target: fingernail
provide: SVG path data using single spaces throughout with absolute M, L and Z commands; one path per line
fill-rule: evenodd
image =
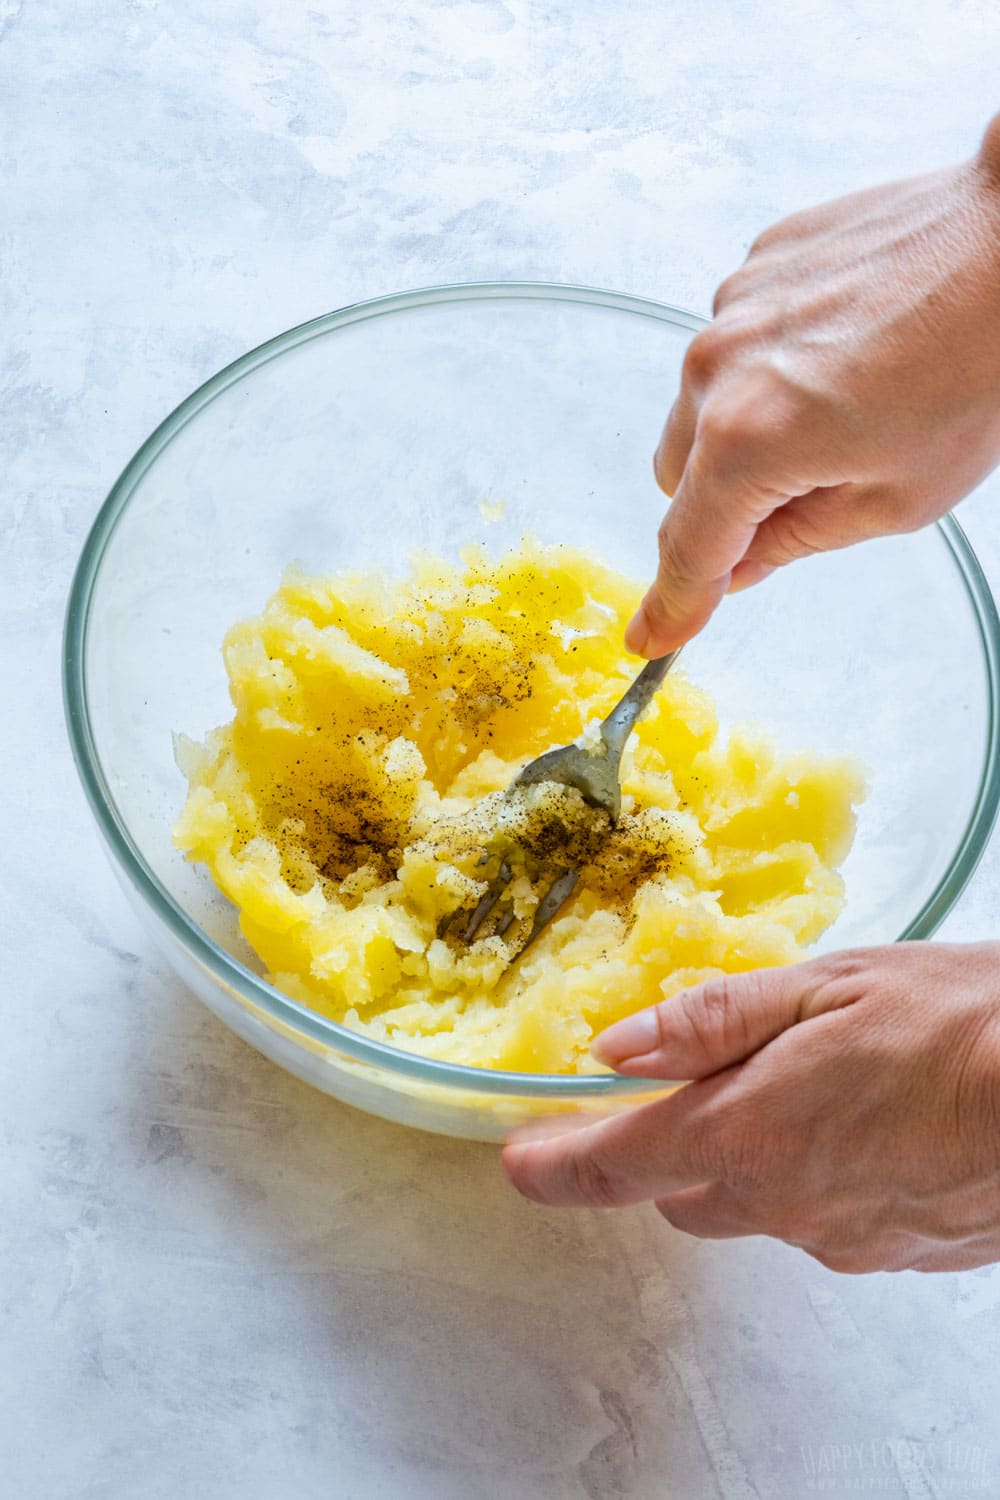
M 628 650 L 638 655 L 644 654 L 650 637 L 650 632 L 644 609 L 641 605 L 626 627 L 625 636 L 625 644 Z
M 591 1055 L 600 1062 L 613 1067 L 623 1061 L 654 1051 L 659 1044 L 660 1036 L 658 1019 L 654 1010 L 649 1009 L 638 1012 L 613 1025 L 595 1038 L 590 1047 Z

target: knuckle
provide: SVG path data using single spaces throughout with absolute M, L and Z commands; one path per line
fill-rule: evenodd
M 681 999 L 685 1019 L 698 1044 L 713 1053 L 722 1050 L 726 1056 L 738 1056 L 747 1048 L 750 1036 L 745 994 L 748 986 L 753 993 L 757 988 L 754 976 L 744 975 L 738 985 L 731 975 L 721 975 L 708 981 L 698 990 L 685 992 Z
M 794 560 L 816 554 L 825 549 L 826 542 L 814 521 L 796 514 L 794 506 L 774 513 L 770 519 L 766 540 L 762 542 L 760 559 L 771 565 L 780 566 Z
M 866 1274 L 877 1271 L 902 1269 L 911 1263 L 913 1243 L 910 1235 L 888 1228 L 884 1223 L 885 1215 L 865 1214 L 849 1227 L 842 1222 L 837 1227 L 826 1221 L 810 1239 L 800 1243 L 800 1247 L 828 1269 L 843 1274 Z
M 669 513 L 660 526 L 657 537 L 659 564 L 661 575 L 668 577 L 676 586 L 694 582 L 696 572 L 693 559 L 689 556 L 687 548 L 678 538 L 676 529 L 672 524 Z
M 717 317 L 726 305 L 729 299 L 728 294 L 727 279 L 720 284 L 713 295 L 712 304 L 712 314 L 713 318 Z
M 856 1248 L 826 1248 L 806 1250 L 812 1257 L 826 1268 L 837 1273 L 850 1275 L 867 1274 L 881 1269 L 880 1259 L 870 1251 Z
M 691 1200 L 683 1195 L 656 1200 L 654 1206 L 667 1223 L 680 1232 L 701 1238 L 727 1238 L 740 1231 L 716 1193 L 711 1192 Z
M 668 414 L 660 442 L 654 455 L 653 464 L 654 474 L 661 489 L 669 496 L 675 493 L 690 449 L 695 423 L 695 416 L 690 402 L 679 397 L 674 403 Z
M 725 278 L 719 285 L 714 295 L 712 308 L 714 316 L 718 316 L 724 308 L 734 301 L 740 294 L 745 282 L 745 275 L 742 270 L 738 270 Z
M 690 1215 L 686 1211 L 684 1206 L 668 1198 L 656 1201 L 654 1206 L 660 1215 L 674 1228 L 683 1232 L 689 1232 Z
M 757 450 L 764 435 L 756 402 L 720 402 L 707 403 L 700 414 L 698 429 L 699 439 L 712 456 L 714 463 L 723 469 L 744 465 Z
M 883 951 L 878 949 L 850 949 L 832 953 L 811 961 L 805 966 L 802 1008 L 802 1020 L 829 1010 L 842 1008 L 864 998 L 872 989 L 874 976 L 878 974 L 878 961 Z
M 757 1192 L 768 1186 L 771 1175 L 768 1170 L 768 1154 L 764 1140 L 759 1129 L 751 1122 L 737 1118 L 732 1122 L 728 1131 L 720 1136 L 718 1146 L 725 1181 L 736 1188 Z
M 722 351 L 722 342 L 715 324 L 706 328 L 693 339 L 685 354 L 682 369 L 682 385 L 697 389 L 707 383 L 717 371 Z
M 824 1229 L 823 1215 L 816 1206 L 798 1203 L 777 1206 L 767 1218 L 767 1233 L 788 1243 L 806 1249 L 810 1246 L 821 1243 Z
M 570 1160 L 570 1169 L 573 1186 L 581 1201 L 593 1207 L 617 1207 L 621 1202 L 621 1182 L 607 1170 L 593 1152 L 573 1154 Z
M 838 950 L 810 961 L 808 966 L 819 977 L 827 979 L 856 978 L 864 973 L 870 968 L 873 956 L 883 952 L 892 953 L 896 950 L 864 948 Z
M 787 231 L 782 227 L 789 222 L 785 220 L 767 226 L 756 235 L 749 248 L 747 259 L 756 258 L 766 253 L 783 239 Z
M 940 518 L 945 508 L 936 492 L 921 493 L 915 484 L 878 490 L 871 495 L 862 516 L 867 536 L 874 537 L 892 533 L 914 533 Z
M 720 1015 L 724 1015 L 728 985 L 724 976 L 707 982 L 697 989 L 684 991 L 676 999 L 675 1003 L 681 1011 L 685 1025 L 693 1041 L 699 1050 L 707 1052 L 714 1050 L 713 1041 L 718 1032 Z
M 728 1100 L 725 1089 L 713 1098 L 702 1100 L 697 1119 L 685 1136 L 682 1155 L 692 1171 L 704 1180 L 717 1180 L 739 1198 L 755 1205 L 768 1199 L 775 1190 L 774 1151 L 768 1142 L 766 1128 L 753 1099 L 737 1102 Z M 701 1084 L 693 1083 L 686 1086 L 697 1091 Z
M 664 437 L 653 456 L 653 470 L 656 481 L 662 491 L 667 495 L 671 495 L 676 486 L 676 479 L 668 459 L 668 444 L 672 438 L 671 424 L 676 421 L 673 408 L 667 420 Z

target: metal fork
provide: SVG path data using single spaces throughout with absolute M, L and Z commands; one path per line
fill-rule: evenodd
M 588 804 L 607 813 L 613 826 L 618 819 L 621 803 L 620 766 L 626 742 L 635 725 L 679 655 L 679 650 L 648 662 L 599 726 L 600 747 L 586 748 L 574 743 L 551 749 L 528 763 L 507 787 L 507 797 L 518 787 L 550 782 L 577 789 Z M 524 952 L 570 898 L 579 880 L 579 868 L 567 868 L 557 875 L 540 898 L 529 933 L 517 956 Z M 505 893 L 514 873 L 507 859 L 503 859 L 498 873 L 472 913 L 459 939 L 466 944 L 473 942 Z M 494 930 L 501 937 L 514 921 L 513 908 L 506 910 Z M 437 933 L 443 937 L 459 914 L 455 912 L 442 920 Z M 489 852 L 484 854 L 479 864 L 489 863 Z

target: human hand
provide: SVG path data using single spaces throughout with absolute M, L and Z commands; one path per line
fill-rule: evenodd
M 876 536 L 918 529 L 954 506 L 1000 458 L 1000 124 L 997 116 L 976 159 L 960 166 L 876 188 L 794 215 L 762 233 L 745 262 L 716 292 L 713 322 L 692 341 L 685 360 L 680 393 L 671 411 L 654 461 L 658 483 L 673 499 L 659 534 L 659 574 L 625 635 L 629 649 L 651 658 L 673 649 L 702 628 L 724 593 L 758 581 L 790 560 Z
M 630 1076 L 695 1080 L 663 1099 L 577 1130 L 505 1147 L 503 1162 L 508 1178 L 526 1196 L 544 1204 L 618 1207 L 651 1199 L 673 1226 L 706 1239 L 766 1234 L 798 1246 L 832 1269 L 850 1272 L 903 1269 L 956 1270 L 1000 1260 L 1000 943 L 957 946 L 916 943 L 833 954 L 793 966 L 730 976 L 682 993 L 611 1027 L 595 1043 L 594 1054 Z

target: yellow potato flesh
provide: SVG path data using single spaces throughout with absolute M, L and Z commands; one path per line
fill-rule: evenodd
M 709 977 L 796 960 L 838 915 L 845 896 L 837 868 L 850 847 L 863 783 L 857 766 L 846 758 L 778 754 L 761 732 L 744 728 L 720 744 L 713 700 L 675 668 L 623 757 L 623 817 L 613 834 L 573 795 L 539 787 L 513 801 L 500 795 L 526 760 L 555 744 L 571 741 L 615 703 L 637 668 L 619 645 L 639 587 L 580 552 L 526 542 L 496 562 L 470 548 L 459 566 L 419 558 L 409 579 L 392 587 L 360 574 L 318 579 L 290 571 L 260 616 L 234 626 L 223 647 L 236 717 L 201 744 L 180 744 L 190 790 L 174 838 L 239 909 L 242 929 L 276 987 L 351 1028 L 420 1054 L 489 1068 L 565 1073 L 596 1071 L 587 1051 L 591 1037 L 616 1019 Z M 455 909 L 472 910 L 508 849 L 516 851 L 511 929 L 462 945 L 460 920 L 441 938 L 438 926 Z M 544 884 L 561 866 L 559 840 L 568 826 L 580 829 L 583 875 L 574 897 L 523 957 L 516 958 Z

